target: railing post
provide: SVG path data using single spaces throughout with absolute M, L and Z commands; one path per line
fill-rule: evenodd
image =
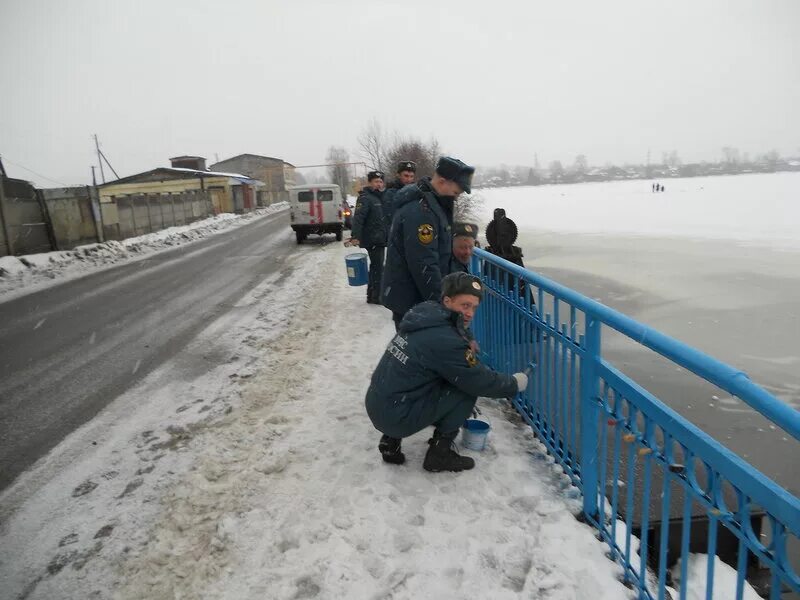
M 580 377 L 580 440 L 580 473 L 583 496 L 583 512 L 586 517 L 596 517 L 602 524 L 602 515 L 597 516 L 598 506 L 598 456 L 597 452 L 598 438 L 598 405 L 597 400 L 599 379 L 596 368 L 600 357 L 601 335 L 601 322 L 587 313 L 586 322 L 584 354 L 581 360 Z

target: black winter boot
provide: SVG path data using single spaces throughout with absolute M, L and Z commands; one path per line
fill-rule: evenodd
M 449 471 L 456 472 L 473 469 L 475 461 L 469 457 L 459 455 L 455 448 L 454 437 L 445 437 L 435 432 L 433 437 L 428 442 L 430 446 L 426 454 L 423 464 L 423 468 L 428 471 L 434 472 Z
M 384 461 L 391 464 L 403 464 L 405 461 L 405 456 L 401 450 L 401 439 L 390 437 L 386 435 L 383 435 L 380 440 L 378 448 Z

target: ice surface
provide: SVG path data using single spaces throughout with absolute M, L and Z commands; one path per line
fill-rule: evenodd
M 800 189 L 800 173 L 766 174 L 675 179 L 663 181 L 667 191 L 653 194 L 649 180 L 489 189 L 478 190 L 486 200 L 483 217 L 487 223 L 494 208 L 502 206 L 518 226 L 558 233 L 619 234 L 670 237 L 716 239 L 756 242 L 773 246 L 800 249 L 800 204 L 797 200 Z

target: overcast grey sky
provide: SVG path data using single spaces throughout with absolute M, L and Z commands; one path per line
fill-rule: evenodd
M 246 152 L 277 156 L 298 165 L 322 162 L 329 144 L 345 145 L 355 155 L 357 135 L 372 116 L 391 129 L 425 138 L 436 136 L 446 151 L 476 165 L 532 164 L 536 152 L 542 165 L 559 158 L 566 164 L 583 152 L 592 164 L 645 160 L 649 148 L 655 160 L 665 151 L 677 149 L 683 161 L 719 158 L 721 146 L 732 145 L 752 154 L 775 148 L 783 154 L 800 154 L 800 0 L 545 1 L 303 1 L 235 0 L 215 3 L 198 0 L 0 0 L 0 152 L 10 174 L 50 186 L 55 184 L 14 166 L 22 165 L 61 183 L 87 183 L 94 159 L 91 135 L 96 132 L 120 177 L 166 164 L 170 155 L 191 154 L 223 158 Z

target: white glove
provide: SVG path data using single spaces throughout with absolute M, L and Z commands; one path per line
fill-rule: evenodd
M 527 375 L 523 372 L 520 372 L 513 374 L 513 377 L 516 381 L 518 387 L 518 391 L 521 392 L 527 388 L 528 384 L 528 379 Z

